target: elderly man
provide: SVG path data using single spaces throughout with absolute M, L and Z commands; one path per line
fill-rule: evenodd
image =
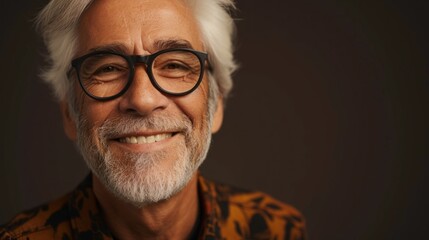
M 231 87 L 231 74 L 235 67 L 232 52 L 233 22 L 227 11 L 234 6 L 231 0 L 53 0 L 40 13 L 37 20 L 48 49 L 51 65 L 43 77 L 52 86 L 61 105 L 65 132 L 70 139 L 75 142 L 91 171 L 90 175 L 71 193 L 46 205 L 18 215 L 9 223 L 0 228 L 0 239 L 233 239 L 305 239 L 304 223 L 299 211 L 263 193 L 240 190 L 206 180 L 197 171 L 206 156 L 212 134 L 218 131 L 222 123 L 224 102 Z

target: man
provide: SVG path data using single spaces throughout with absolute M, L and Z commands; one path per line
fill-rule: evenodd
M 305 239 L 303 216 L 292 207 L 278 201 L 263 193 L 244 191 L 209 181 L 199 175 L 198 168 L 205 158 L 212 134 L 220 129 L 223 118 L 223 104 L 231 88 L 231 74 L 235 67 L 232 51 L 233 22 L 227 11 L 233 6 L 232 0 L 52 0 L 39 14 L 38 23 L 48 49 L 51 65 L 44 76 L 55 92 L 61 105 L 64 128 L 68 137 L 76 143 L 92 174 L 71 193 L 46 205 L 18 215 L 0 229 L 0 239 Z

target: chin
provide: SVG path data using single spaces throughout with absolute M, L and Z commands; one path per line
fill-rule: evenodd
M 92 171 L 102 183 L 107 190 L 117 197 L 137 207 L 142 207 L 146 205 L 156 203 L 170 198 L 185 188 L 203 160 L 196 162 L 191 159 L 189 151 L 185 148 L 181 147 L 182 151 L 173 151 L 180 153 L 170 157 L 167 150 L 148 154 L 131 153 L 121 154 L 121 156 L 116 156 L 108 152 L 99 164 L 89 164 Z M 96 169 L 94 165 L 101 166 Z

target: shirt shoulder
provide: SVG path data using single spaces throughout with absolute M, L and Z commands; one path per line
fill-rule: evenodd
M 64 220 L 68 218 L 68 214 L 69 214 L 67 205 L 70 194 L 49 203 L 18 214 L 7 223 L 0 226 L 0 240 L 15 240 L 28 239 L 32 240 L 51 239 L 63 239 L 62 237 L 67 235 L 70 230 L 70 223 Z
M 296 208 L 273 197 L 268 194 L 258 191 L 250 191 L 241 189 L 231 186 L 207 181 L 207 186 L 210 186 L 212 195 L 215 199 L 215 209 L 218 213 L 219 221 L 219 229 L 220 235 L 226 239 L 293 239 L 297 240 L 306 238 L 305 225 L 305 221 L 303 216 Z
M 58 199 L 47 204 L 19 214 L 9 222 L 0 227 L 0 240 L 40 240 L 59 239 L 63 240 L 78 239 L 89 239 L 112 240 L 113 238 L 105 222 L 104 221 L 92 188 L 92 176 L 90 173 L 75 189 L 68 194 Z

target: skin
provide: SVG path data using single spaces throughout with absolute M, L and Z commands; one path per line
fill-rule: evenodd
M 135 54 L 144 55 L 153 53 L 159 50 L 154 43 L 159 40 L 172 39 L 187 40 L 195 50 L 204 51 L 198 28 L 190 10 L 179 1 L 163 0 L 124 0 L 120 1 L 104 0 L 94 2 L 82 17 L 78 29 L 78 49 L 76 57 L 88 53 L 92 49 L 110 44 L 120 44 L 125 48 L 128 54 Z M 108 225 L 115 236 L 120 239 L 186 239 L 190 235 L 198 215 L 198 201 L 196 172 L 184 189 L 170 199 L 138 208 L 117 198 L 107 190 L 94 174 L 93 185 L 95 194 L 99 202 Z M 204 116 L 207 111 L 208 83 L 206 77 L 198 88 L 193 93 L 180 97 L 174 97 L 162 94 L 154 88 L 146 74 L 144 66 L 140 65 L 136 67 L 135 80 L 126 93 L 120 97 L 106 102 L 95 101 L 84 94 L 78 85 L 76 88 L 81 114 L 87 118 L 92 127 L 99 127 L 106 119 L 128 115 L 132 115 L 144 118 L 158 112 L 164 112 L 176 117 L 180 113 L 184 114 L 192 121 L 194 131 L 201 129 Z M 157 143 L 138 145 L 132 145 L 115 141 L 109 142 L 109 147 L 118 154 L 122 154 L 127 151 L 148 152 L 174 146 L 175 142 L 182 140 L 179 133 L 171 138 Z M 65 132 L 72 141 L 76 141 L 77 135 L 75 120 L 70 117 L 66 101 L 61 104 Z M 212 133 L 217 132 L 221 126 L 223 117 L 222 101 L 219 97 L 211 128 Z M 171 159 L 166 159 L 163 163 L 167 167 L 171 165 Z M 149 135 L 153 133 L 141 132 L 138 135 Z

